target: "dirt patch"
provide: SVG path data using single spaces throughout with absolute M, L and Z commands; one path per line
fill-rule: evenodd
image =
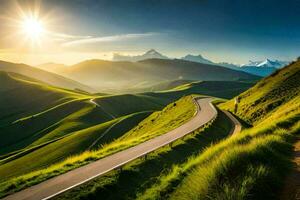
M 293 158 L 294 167 L 291 173 L 287 178 L 285 182 L 285 185 L 282 193 L 280 199 L 285 200 L 300 200 L 300 140 L 298 140 L 294 145 L 294 160 Z

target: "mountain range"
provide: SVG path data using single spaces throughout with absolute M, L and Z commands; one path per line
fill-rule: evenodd
M 133 87 L 137 88 L 138 85 L 143 85 L 143 87 L 151 86 L 154 83 L 158 83 L 163 81 L 183 79 L 187 80 L 218 81 L 258 80 L 260 77 L 247 73 L 230 69 L 224 67 L 193 62 L 177 59 L 149 59 L 136 62 L 122 61 L 89 60 L 85 61 L 69 67 L 59 74 L 78 81 L 97 89 L 101 89 L 108 88 L 116 90 L 132 88 Z
M 229 63 L 224 62 L 216 63 L 205 58 L 201 55 L 196 55 L 198 56 L 192 55 L 187 55 L 187 56 L 180 58 L 182 59 L 191 61 L 196 62 L 207 64 L 217 65 L 225 67 L 232 69 L 246 72 L 252 74 L 260 76 L 267 76 L 271 74 L 277 70 L 283 67 L 289 63 L 288 61 L 284 61 L 274 60 L 267 59 L 262 61 L 250 61 L 246 64 L 240 65 Z
M 267 60 L 259 61 L 252 61 L 250 60 L 248 64 L 244 64 L 240 66 L 242 67 L 246 67 L 248 66 L 255 67 L 266 67 L 281 68 L 289 63 L 290 62 L 285 61 L 273 60 L 273 61 L 269 59 L 265 59 Z
M 203 57 L 201 54 L 197 55 L 193 55 L 189 54 L 185 56 L 180 58 L 180 59 L 205 64 L 216 65 L 236 70 L 242 71 L 256 75 L 261 76 L 267 76 L 275 71 L 280 68 L 281 68 L 289 63 L 288 61 L 272 60 L 268 59 L 261 61 L 249 61 L 249 63 L 241 65 L 225 62 L 214 62 L 208 59 Z M 162 59 L 172 59 L 164 55 L 153 49 L 150 50 L 141 55 L 133 56 L 129 56 L 118 54 L 114 54 L 113 57 L 113 61 L 128 61 L 135 62 L 153 58 Z

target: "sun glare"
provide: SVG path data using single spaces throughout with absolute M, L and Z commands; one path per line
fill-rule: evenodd
M 38 19 L 34 17 L 26 17 L 22 22 L 22 27 L 21 25 L 22 31 L 26 36 L 29 39 L 34 42 L 37 42 L 41 37 L 44 31 L 44 28 L 42 22 Z

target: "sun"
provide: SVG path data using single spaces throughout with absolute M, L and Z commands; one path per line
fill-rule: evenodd
M 38 17 L 31 16 L 27 16 L 22 20 L 21 25 L 22 33 L 26 35 L 25 36 L 33 42 L 38 42 L 41 38 L 45 31 L 42 21 L 37 18 Z

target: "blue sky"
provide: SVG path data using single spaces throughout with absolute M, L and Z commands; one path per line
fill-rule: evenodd
M 290 60 L 300 55 L 300 0 L 196 0 L 192 1 L 164 0 L 56 0 L 41 1 L 41 15 L 49 14 L 54 18 L 47 28 L 57 34 L 75 37 L 60 44 L 64 52 L 75 52 L 84 55 L 93 55 L 108 54 L 112 52 L 118 52 L 130 54 L 137 54 L 153 48 L 171 57 L 179 57 L 189 53 L 194 54 L 201 54 L 213 60 L 240 63 L 244 63 L 250 60 L 259 60 L 267 58 L 286 60 Z M 21 7 L 32 5 L 34 1 L 19 1 Z M 0 9 L 4 9 L 11 6 L 8 0 Z

